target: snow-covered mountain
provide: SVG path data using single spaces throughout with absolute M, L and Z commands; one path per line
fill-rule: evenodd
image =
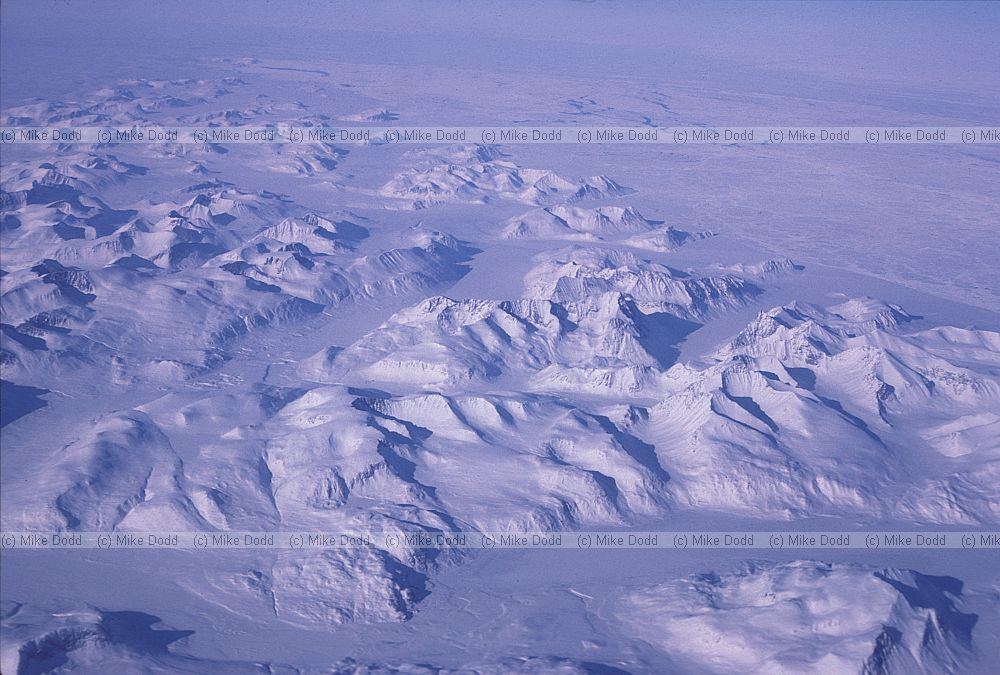
M 761 289 L 753 283 L 731 274 L 700 275 L 674 269 L 622 249 L 577 246 L 539 254 L 532 269 L 525 277 L 525 296 L 532 298 L 544 298 L 559 302 L 581 302 L 600 294 L 613 291 L 628 294 L 641 308 L 669 313 L 688 320 L 698 321 L 716 313 L 744 306 L 761 293 Z
M 947 328 L 905 334 L 899 330 L 911 317 L 901 308 L 868 299 L 859 299 L 825 309 L 799 304 L 763 312 L 729 343 L 716 352 L 707 367 L 679 364 L 664 375 L 665 398 L 650 409 L 642 437 L 656 445 L 661 461 L 673 468 L 679 488 L 692 505 L 792 514 L 848 511 L 865 515 L 900 516 L 933 523 L 994 522 L 996 518 L 998 457 L 993 413 L 998 401 L 996 333 Z M 941 339 L 956 348 L 942 359 Z
M 428 546 L 405 535 L 529 531 L 569 537 L 593 532 L 864 530 L 993 533 L 1000 522 L 1000 318 L 996 301 L 993 144 L 893 145 L 690 144 L 667 137 L 669 125 L 709 128 L 742 120 L 851 125 L 859 119 L 962 129 L 992 122 L 996 108 L 979 92 L 879 88 L 762 70 L 751 55 L 729 62 L 681 58 L 687 43 L 660 32 L 686 18 L 644 6 L 649 16 L 621 31 L 629 7 L 582 6 L 559 16 L 544 2 L 523 15 L 560 29 L 560 40 L 512 39 L 509 10 L 362 7 L 346 14 L 327 8 L 270 13 L 256 24 L 233 22 L 224 37 L 186 16 L 183 31 L 164 40 L 157 9 L 140 32 L 100 9 L 45 7 L 33 40 L 19 17 L 39 10 L 5 3 L 2 125 L 76 127 L 337 128 L 440 125 L 632 128 L 666 143 L 528 143 L 396 144 L 377 136 L 347 148 L 331 143 L 6 143 L 0 156 L 0 532 L 358 535 L 345 547 L 29 550 L 4 538 L 0 574 L 0 670 L 5 672 L 404 673 L 989 673 L 1000 642 L 1000 585 L 993 548 L 814 549 L 577 548 L 493 550 Z M 781 40 L 757 40 L 773 52 L 802 29 L 790 21 Z M 837 32 L 825 26 L 808 43 L 820 53 Z
M 619 599 L 615 607 L 625 627 L 676 658 L 685 670 L 713 673 L 921 673 L 958 672 L 968 665 L 973 630 L 977 616 L 960 611 L 961 582 L 951 577 L 935 577 L 904 569 L 873 569 L 863 566 L 797 561 L 780 565 L 752 563 L 741 570 L 722 574 L 710 572 L 662 584 L 634 590 Z M 865 611 L 857 610 L 858 597 L 864 597 Z
M 495 156 L 488 145 L 471 153 L 462 147 L 442 158 L 438 152 L 419 162 L 418 166 L 405 170 L 383 185 L 378 194 L 400 200 L 407 209 L 423 209 L 439 204 L 453 202 L 490 203 L 497 200 L 508 200 L 537 205 L 554 204 L 558 205 L 612 198 L 630 194 L 633 190 L 618 183 L 609 177 L 600 175 L 582 179 L 568 178 L 544 169 L 524 168 L 511 161 Z
M 697 324 L 663 314 L 645 314 L 630 296 L 610 291 L 584 303 L 556 303 L 546 300 L 481 301 L 434 297 L 396 315 L 378 329 L 336 354 L 325 353 L 311 360 L 312 376 L 328 381 L 344 380 L 453 389 L 491 382 L 528 379 L 528 389 L 556 386 L 559 375 L 592 378 L 595 391 L 610 386 L 612 392 L 633 391 L 657 369 L 672 359 L 671 344 Z
M 600 207 L 593 209 L 585 209 L 577 207 L 556 206 L 547 208 L 533 210 L 511 220 L 503 232 L 503 236 L 510 239 L 534 238 L 545 239 L 576 239 L 593 240 L 610 236 L 649 231 L 659 224 L 648 220 L 631 207 Z
M 409 244 L 359 255 L 356 249 L 369 232 L 353 214 L 326 217 L 300 209 L 284 196 L 266 191 L 248 192 L 216 180 L 185 187 L 174 201 L 141 202 L 133 209 L 115 210 L 83 189 L 68 183 L 59 184 L 66 194 L 12 200 L 5 222 L 16 223 L 6 230 L 1 315 L 6 337 L 1 356 L 13 379 L 25 379 L 14 374 L 35 371 L 61 377 L 78 368 L 97 368 L 101 378 L 161 380 L 186 379 L 220 366 L 234 341 L 267 326 L 295 323 L 331 307 L 368 298 L 424 293 L 463 276 L 472 248 L 446 234 L 416 233 Z M 143 343 L 155 345 L 141 354 L 129 346 Z M 190 326 L 178 336 L 178 316 Z M 4 194 L 31 195 L 33 188 Z M 112 368 L 97 365 L 112 360 Z

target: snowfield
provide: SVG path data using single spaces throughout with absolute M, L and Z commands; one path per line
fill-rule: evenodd
M 179 143 L 3 144 L 0 171 L 0 364 L 3 374 L 0 527 L 4 532 L 389 533 L 401 544 L 294 550 L 3 550 L 0 580 L 0 671 L 7 672 L 386 673 L 988 673 L 1000 657 L 1000 579 L 997 550 L 473 550 L 421 547 L 405 535 L 475 532 L 870 530 L 995 532 L 1000 526 L 1000 299 L 996 146 L 548 145 L 496 144 Z M 265 36 L 244 16 L 224 36 L 151 9 L 161 23 L 143 40 L 105 5 L 53 9 L 52 30 L 34 46 L 38 9 L 4 5 L 2 126 L 202 126 L 223 129 L 374 125 L 701 126 L 724 123 L 996 125 L 998 80 L 973 47 L 963 47 L 942 67 L 983 73 L 981 85 L 926 83 L 890 68 L 918 29 L 949 30 L 976 45 L 985 27 L 1000 25 L 995 7 L 978 6 L 980 25 L 943 23 L 938 6 L 854 7 L 876 25 L 898 12 L 915 22 L 863 68 L 849 56 L 870 49 L 875 37 L 852 38 L 842 72 L 817 64 L 776 68 L 837 5 L 787 5 L 789 34 L 744 56 L 707 50 L 675 31 L 665 38 L 645 24 L 668 26 L 666 9 L 540 4 L 538 16 L 567 21 L 565 34 L 540 33 L 513 10 L 426 5 L 423 17 L 406 8 L 311 9 L 327 20 L 305 27 L 277 17 Z M 120 39 L 112 54 L 82 43 L 77 26 Z M 93 61 L 78 81 L 40 71 L 40 49 L 73 73 Z M 818 52 L 853 31 L 842 16 Z

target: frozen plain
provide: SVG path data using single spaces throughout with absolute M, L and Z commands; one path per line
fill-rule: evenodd
M 914 146 L 349 146 L 4 146 L 3 150 L 2 300 L 4 405 L 0 525 L 5 530 L 255 530 L 419 527 L 429 529 L 677 529 L 996 528 L 1000 512 L 1000 283 L 996 147 Z M 770 553 L 509 551 L 448 557 L 425 550 L 332 552 L 4 551 L 0 669 L 13 672 L 134 670 L 160 672 L 989 672 L 1000 652 L 1000 579 L 995 552 Z M 26 6 L 3 6 L 3 124 L 241 124 L 391 121 L 408 124 L 770 124 L 991 125 L 998 119 L 994 8 L 970 4 L 961 19 L 940 7 L 762 6 L 758 13 L 569 3 L 470 12 L 451 5 L 326 11 L 304 4 L 282 17 L 269 6 L 224 6 L 234 22 L 229 32 L 181 3 L 131 18 L 107 5 L 81 5 L 42 17 Z M 863 26 L 896 25 L 888 38 Z

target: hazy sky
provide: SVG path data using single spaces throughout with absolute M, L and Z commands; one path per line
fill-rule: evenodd
M 457 65 L 474 62 L 485 69 L 548 69 L 575 74 L 632 74 L 669 79 L 737 77 L 742 69 L 769 73 L 773 81 L 805 75 L 851 84 L 876 84 L 903 89 L 966 91 L 984 96 L 1000 95 L 1000 3 L 773 3 L 549 2 L 460 3 L 456 2 L 374 3 L 366 2 L 164 2 L 152 5 L 62 0 L 3 0 L 0 26 L 4 106 L 30 95 L 52 96 L 75 89 L 74 84 L 106 70 L 122 77 L 197 75 L 198 59 L 222 56 L 274 58 L 320 57 L 336 61 Z

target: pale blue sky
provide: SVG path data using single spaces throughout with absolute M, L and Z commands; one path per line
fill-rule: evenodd
M 379 3 L 361 2 L 165 2 L 153 5 L 61 0 L 4 0 L 0 25 L 4 105 L 9 105 L 28 95 L 57 96 L 94 71 L 117 71 L 122 77 L 197 75 L 197 58 L 221 56 L 279 58 L 318 56 L 332 60 L 383 63 L 411 62 L 465 67 L 472 62 L 485 69 L 549 69 L 556 72 L 681 77 L 737 78 L 747 70 L 766 75 L 767 86 L 806 86 L 801 76 L 854 85 L 888 87 L 904 91 L 959 91 L 990 98 L 1000 95 L 1000 2 L 777 3 L 541 2 L 468 3 L 448 2 Z

